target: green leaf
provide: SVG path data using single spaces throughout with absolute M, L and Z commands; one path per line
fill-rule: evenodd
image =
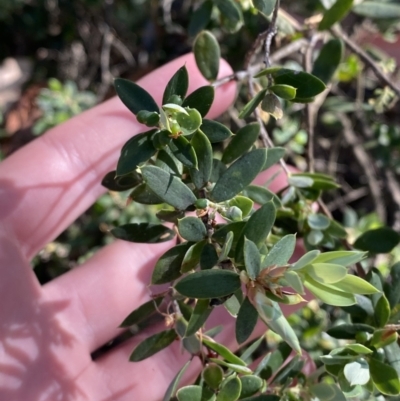
M 218 365 L 214 363 L 212 363 L 208 365 L 203 369 L 202 376 L 206 384 L 211 388 L 215 390 L 219 387 L 221 382 L 222 382 L 224 375 L 222 368 Z
M 189 216 L 179 220 L 178 225 L 179 232 L 182 237 L 188 241 L 197 242 L 203 240 L 207 233 L 206 227 L 205 226 L 201 219 L 197 217 Z
M 277 84 L 279 85 L 274 85 L 268 88 L 271 91 L 276 95 L 281 98 L 287 100 L 291 100 L 295 98 L 296 97 L 296 93 L 297 91 L 295 87 L 287 85 L 281 84 Z
M 276 244 L 272 247 L 267 256 L 263 261 L 263 267 L 269 267 L 274 265 L 281 266 L 285 266 L 292 255 L 294 251 L 296 243 L 296 236 L 292 234 L 289 234 L 280 239 Z
M 210 349 L 215 351 L 216 352 L 228 362 L 234 364 L 241 366 L 246 366 L 246 363 L 240 358 L 234 354 L 228 348 L 221 344 L 215 341 L 210 338 L 207 338 L 203 336 L 201 340 L 202 340 L 203 344 Z
M 261 102 L 265 96 L 266 95 L 267 89 L 263 89 L 257 93 L 244 107 L 242 111 L 239 114 L 239 118 L 240 118 L 244 119 L 249 117 L 254 111 Z
M 246 222 L 242 221 L 238 222 L 235 222 L 216 227 L 216 231 L 214 233 L 212 237 L 213 240 L 219 242 L 220 244 L 224 244 L 227 236 L 229 232 L 233 232 L 234 236 L 232 244 L 232 248 L 234 248 L 235 247 L 240 235 L 241 235 L 242 231 L 246 224 Z
M 193 184 L 199 189 L 203 188 L 207 184 L 210 179 L 212 171 L 213 165 L 213 150 L 210 142 L 206 135 L 199 129 L 194 135 L 191 140 L 191 144 L 195 152 L 197 157 L 198 169 L 190 169 L 190 173 L 192 180 Z
M 252 185 L 248 185 L 242 192 L 243 195 L 249 198 L 254 202 L 260 205 L 262 205 L 272 200 L 277 209 L 281 206 L 281 202 L 278 196 L 274 193 L 266 188 L 260 186 Z
M 306 276 L 304 282 L 305 287 L 318 298 L 325 303 L 329 305 L 338 306 L 348 306 L 356 304 L 356 299 L 352 293 L 348 293 L 329 287 L 314 280 L 310 276 Z
M 162 401 L 169 401 L 173 397 L 178 386 L 180 381 L 191 362 L 191 360 L 189 360 L 178 372 L 168 387 Z
M 392 367 L 394 368 L 400 378 L 400 348 L 398 344 L 396 343 L 391 343 L 384 348 L 385 355 L 387 360 Z
M 188 323 L 187 329 L 185 335 L 187 337 L 192 335 L 196 333 L 203 325 L 212 311 L 212 307 L 209 306 L 209 299 L 199 299 L 197 302 L 190 319 Z
M 253 395 L 257 393 L 262 387 L 264 383 L 262 379 L 260 377 L 252 375 L 245 375 L 247 376 L 243 376 L 239 379 L 241 380 L 242 388 L 239 399 L 240 398 L 241 399 L 252 396 Z
M 353 5 L 353 0 L 337 0 L 330 9 L 325 12 L 323 18 L 318 26 L 318 30 L 322 31 L 323 30 L 327 30 L 330 28 L 336 23 L 342 20 L 348 13 L 351 9 Z
M 299 98 L 310 98 L 315 96 L 324 91 L 326 88 L 325 84 L 318 78 L 308 73 L 301 71 L 294 70 L 282 68 L 271 74 L 273 78 L 275 84 L 286 85 L 296 88 L 296 97 L 292 100 L 295 101 Z
M 251 345 L 247 346 L 244 351 L 240 356 L 242 360 L 243 360 L 247 363 L 251 363 L 253 361 L 254 353 L 258 350 L 260 345 L 265 341 L 265 339 L 264 335 L 262 335 L 256 340 L 251 342 Z
M 214 245 L 210 243 L 206 243 L 204 247 L 203 248 L 200 258 L 200 266 L 202 270 L 206 270 L 210 269 L 215 266 L 218 262 L 218 255 L 217 253 Z
M 320 251 L 318 250 L 312 250 L 303 255 L 296 263 L 294 263 L 290 269 L 294 271 L 299 270 L 306 266 L 314 261 L 316 261 L 318 256 L 320 255 Z M 336 263 L 339 264 L 341 263 Z
M 333 251 L 331 252 L 325 252 L 318 255 L 314 262 L 319 263 L 323 263 L 330 262 L 328 263 L 338 264 L 346 267 L 354 264 L 364 259 L 366 255 L 366 252 L 352 251 Z
M 251 148 L 258 138 L 260 131 L 260 127 L 259 123 L 255 122 L 247 125 L 238 130 L 238 131 L 228 144 L 224 151 L 221 161 L 226 164 L 229 164 L 245 153 Z
M 380 228 L 369 230 L 365 232 L 360 236 L 358 237 L 353 245 L 356 248 L 374 253 L 389 253 L 399 244 L 400 240 L 400 235 L 395 231 L 388 227 L 380 227 Z
M 261 291 L 257 290 L 253 300 L 253 304 L 257 310 L 259 316 L 269 328 L 282 337 L 282 339 L 288 343 L 298 354 L 301 354 L 301 348 L 297 337 L 293 329 L 284 316 L 278 303 L 271 300 L 264 294 Z
M 242 27 L 243 23 L 243 17 L 241 9 L 237 3 L 233 0 L 214 0 L 214 4 L 219 8 L 222 25 L 222 27 L 230 33 L 234 33 L 238 31 Z
M 188 140 L 183 136 L 179 136 L 178 138 L 174 139 L 170 142 L 169 147 L 173 155 L 184 165 L 190 168 L 197 168 L 197 156 L 195 151 L 193 147 Z
M 311 173 L 298 173 L 296 174 L 291 174 L 288 180 L 289 184 L 298 188 L 310 188 L 318 190 L 326 190 L 338 188 L 339 186 L 331 177 L 319 174 Z
M 310 228 L 318 230 L 324 230 L 328 228 L 330 224 L 330 222 L 329 218 L 322 214 L 318 213 L 314 214 L 311 214 L 307 216 L 307 221 Z
M 193 12 L 191 14 L 189 23 L 188 28 L 188 32 L 189 36 L 194 36 L 196 35 L 207 26 L 211 18 L 212 11 L 213 5 L 212 1 L 206 0 Z
M 202 125 L 201 125 L 200 129 L 207 137 L 211 143 L 221 142 L 227 139 L 233 135 L 232 133 L 225 125 L 213 120 L 203 119 Z
M 252 200 L 247 197 L 238 195 L 229 201 L 229 206 L 232 207 L 234 206 L 240 209 L 243 217 L 247 217 L 251 212 L 253 210 L 253 206 L 254 204 Z
M 175 330 L 171 329 L 158 333 L 147 338 L 137 346 L 130 356 L 130 361 L 134 362 L 138 362 L 143 360 L 153 355 L 167 347 L 174 341 L 177 337 Z
M 182 113 L 178 113 L 176 116 L 176 121 L 180 126 L 180 130 L 183 135 L 190 135 L 197 131 L 200 126 L 201 126 L 202 122 L 202 118 L 200 113 L 195 109 L 186 108 L 188 114 Z
M 335 338 L 340 339 L 355 339 L 357 333 L 362 332 L 373 333 L 375 329 L 371 326 L 366 324 L 359 323 L 355 324 L 341 324 L 333 327 L 327 330 L 327 334 Z
M 182 211 L 171 210 L 161 209 L 156 214 L 157 218 L 158 218 L 165 221 L 170 222 L 177 224 L 178 220 L 179 219 L 185 216 L 184 212 Z
M 160 118 L 160 114 L 157 112 L 151 112 L 144 110 L 142 110 L 137 113 L 137 121 L 140 123 L 145 125 L 149 127 L 155 127 L 159 125 Z
M 298 274 L 294 271 L 286 271 L 284 274 L 284 278 L 289 286 L 295 290 L 298 293 L 302 295 L 304 294 L 304 288 L 301 280 Z
M 178 399 L 178 401 L 201 401 L 202 399 L 202 387 L 198 385 L 190 385 L 181 388 L 178 390 L 176 395 Z
M 262 378 L 266 380 L 270 379 L 270 377 L 276 373 L 276 372 L 283 364 L 289 356 L 291 354 L 292 350 L 290 346 L 284 342 L 278 344 L 277 349 L 272 352 L 268 353 L 261 361 L 257 367 L 254 373 Z
M 159 197 L 144 183 L 131 190 L 133 191 L 128 195 L 131 200 L 141 204 L 150 205 L 156 205 L 161 204 L 165 201 Z
M 327 85 L 332 78 L 342 60 L 344 52 L 344 47 L 343 42 L 339 39 L 331 39 L 323 46 L 317 58 L 314 63 L 312 74 L 318 78 Z
M 267 395 L 263 394 L 261 395 L 260 395 L 243 399 L 243 401 L 280 401 L 281 399 L 281 397 L 276 395 Z
M 261 170 L 266 160 L 267 155 L 265 149 L 256 149 L 244 155 L 234 162 L 221 176 L 215 185 L 211 193 L 211 197 L 216 202 L 220 202 L 228 200 L 232 198 L 244 189 L 248 185 L 251 183 Z
M 282 385 L 286 383 L 287 383 L 289 378 L 295 378 L 300 372 L 304 365 L 305 361 L 301 360 L 298 354 L 292 359 L 291 359 L 289 363 L 284 366 L 277 372 L 275 377 L 274 377 L 270 383 L 271 384 L 276 382 L 277 383 Z
M 357 14 L 366 17 L 373 19 L 393 19 L 400 18 L 400 5 L 395 2 L 369 1 L 365 1 L 360 4 L 355 5 L 352 11 Z
M 121 176 L 129 174 L 134 172 L 139 165 L 147 161 L 156 153 L 156 149 L 153 145 L 152 138 L 153 134 L 158 130 L 154 129 L 147 132 L 140 134 L 136 135 L 129 140 L 125 143 L 121 150 L 121 154 L 118 161 L 116 172 L 116 176 Z
M 241 391 L 242 388 L 240 379 L 236 376 L 230 376 L 223 382 L 222 382 L 220 390 L 217 396 L 216 401 L 234 401 L 238 400 L 240 395 Z
M 240 365 L 226 362 L 223 360 L 215 358 L 210 358 L 209 360 L 221 366 L 223 366 L 234 372 L 244 374 L 244 375 L 251 374 L 253 373 L 251 369 L 245 366 Z
M 310 387 L 310 389 L 311 393 L 321 401 L 346 401 L 346 397 L 344 395 L 340 390 L 335 384 L 321 383 L 320 383 Z
M 370 370 L 371 377 L 374 383 L 377 388 L 381 393 L 386 395 L 395 396 L 400 394 L 400 380 L 396 370 L 392 367 L 375 359 L 371 358 L 369 362 Z
M 244 248 L 244 259 L 246 270 L 250 279 L 255 280 L 258 276 L 260 272 L 261 268 L 261 256 L 259 251 L 256 245 L 253 241 L 249 240 L 245 237 Z
M 379 327 L 383 327 L 388 323 L 390 316 L 391 312 L 390 309 L 390 305 L 386 297 L 382 294 L 375 306 L 375 314 L 374 312 L 376 322 Z
M 188 78 L 188 73 L 186 67 L 187 66 L 183 66 L 175 73 L 168 83 L 164 91 L 162 102 L 163 105 L 170 102 L 170 98 L 174 95 L 176 95 L 183 99 L 187 93 L 189 81 Z
M 186 107 L 196 109 L 201 115 L 203 118 L 207 114 L 210 109 L 214 99 L 215 91 L 212 86 L 206 85 L 208 86 L 203 86 L 197 89 L 188 96 L 185 99 L 182 104 L 182 107 Z M 201 126 L 202 131 L 206 133 L 203 128 L 203 126 Z
M 254 7 L 266 16 L 269 16 L 273 12 L 276 2 L 276 0 L 253 0 Z
M 369 365 L 365 359 L 358 359 L 345 365 L 344 370 L 344 375 L 347 380 L 351 386 L 358 385 L 363 385 L 367 383 L 370 379 Z
M 400 261 L 392 266 L 390 270 L 390 274 L 389 283 L 385 283 L 385 294 L 389 302 L 391 309 L 393 309 L 400 301 Z
M 277 96 L 273 93 L 270 93 L 266 94 L 261 103 L 261 109 L 266 112 L 270 114 L 272 116 L 277 120 L 282 118 L 283 116 L 283 110 L 281 102 Z
M 398 338 L 398 335 L 396 331 L 387 329 L 379 329 L 374 332 L 369 344 L 377 349 L 380 348 L 385 347 L 390 344 L 396 342 Z
M 188 243 L 184 243 L 175 246 L 164 253 L 159 259 L 156 264 L 153 272 L 152 277 L 151 284 L 163 284 L 168 283 L 180 277 L 181 275 L 181 266 L 186 253 L 192 244 Z
M 156 102 L 148 92 L 138 85 L 128 80 L 120 78 L 114 79 L 114 86 L 116 90 L 117 94 L 121 100 L 125 105 L 132 113 L 136 115 L 139 111 L 144 110 L 152 112 L 159 112 L 159 108 Z
M 168 241 L 175 237 L 175 232 L 172 230 L 164 226 L 159 224 L 145 223 L 132 223 L 128 224 L 122 225 L 111 230 L 111 234 L 116 238 L 132 242 L 141 243 L 156 243 Z
M 178 176 L 181 176 L 183 171 L 183 166 L 181 162 L 174 157 L 172 152 L 169 147 L 166 147 L 158 152 L 156 162 L 156 166 L 159 167 L 168 173 Z
M 162 303 L 164 297 L 158 297 L 147 302 L 143 304 L 138 308 L 131 312 L 124 320 L 119 327 L 123 328 L 132 326 L 139 323 L 150 316 L 156 311 L 158 306 Z
M 208 242 L 205 240 L 198 242 L 190 247 L 186 253 L 184 258 L 182 262 L 181 271 L 181 273 L 186 273 L 193 269 L 198 265 L 200 261 L 200 258 L 204 245 Z
M 175 289 L 181 294 L 189 298 L 206 299 L 223 297 L 231 294 L 239 288 L 241 284 L 239 276 L 237 273 L 226 270 L 212 269 L 210 270 L 203 270 L 186 276 L 175 285 Z
M 315 263 L 315 260 L 312 264 L 308 265 L 301 269 L 301 272 L 307 274 L 315 280 L 323 284 L 328 284 L 337 283 L 341 281 L 346 277 L 347 273 L 347 269 L 343 266 L 334 264 L 326 263 Z
M 279 147 L 276 147 L 272 148 L 268 148 L 267 151 L 267 160 L 262 170 L 263 171 L 269 168 L 273 165 L 279 162 L 280 159 L 284 156 L 285 152 L 285 148 Z
M 254 330 L 258 319 L 258 313 L 248 298 L 246 297 L 241 306 L 238 313 L 236 321 L 236 339 L 239 345 L 240 344 L 246 341 L 250 336 Z
M 218 262 L 220 262 L 226 260 L 231 249 L 233 242 L 234 237 L 234 233 L 231 231 L 230 230 L 226 236 L 224 243 L 218 258 Z
M 102 180 L 101 185 L 111 191 L 120 192 L 125 191 L 134 187 L 141 183 L 141 179 L 140 175 L 135 172 L 134 171 L 131 175 L 127 175 L 122 177 L 116 177 L 116 171 L 111 171 L 106 174 Z
M 219 44 L 214 35 L 209 31 L 204 30 L 199 33 L 196 37 L 193 46 L 193 50 L 197 66 L 200 71 L 205 78 L 210 81 L 214 81 L 218 75 L 220 59 L 220 49 Z
M 353 275 L 347 274 L 344 279 L 340 281 L 333 284 L 329 284 L 331 287 L 347 292 L 354 294 L 375 294 L 380 292 L 379 290 L 366 281 L 358 277 Z
M 184 210 L 189 206 L 195 203 L 196 198 L 192 191 L 178 178 L 170 174 L 155 166 L 146 166 L 141 169 L 145 181 L 152 191 L 167 203 L 179 210 Z

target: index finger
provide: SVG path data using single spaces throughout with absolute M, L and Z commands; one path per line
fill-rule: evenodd
M 110 170 L 114 168 L 122 145 L 128 138 L 145 130 L 118 98 L 114 98 L 53 129 L 17 152 L 0 164 L 0 218 L 7 233 L 18 241 L 28 259 L 33 257 L 43 246 L 54 238 L 92 204 L 104 191 L 100 184 L 102 177 Z M 198 71 L 192 53 L 177 59 L 145 76 L 138 83 L 150 93 L 157 102 L 161 101 L 163 91 L 167 82 L 178 69 L 185 64 L 189 72 L 189 92 L 208 83 Z M 235 84 L 231 83 L 216 89 L 215 100 L 209 115 L 214 118 L 228 108 L 234 99 L 236 89 Z M 232 71 L 226 62 L 221 59 L 220 76 L 230 75 Z

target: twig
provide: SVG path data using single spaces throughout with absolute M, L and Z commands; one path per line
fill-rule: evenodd
M 369 190 L 365 187 L 361 187 L 359 188 L 354 190 L 348 193 L 341 197 L 339 197 L 332 201 L 326 205 L 329 210 L 332 211 L 345 206 L 349 203 L 359 199 L 365 196 L 369 193 Z
M 277 32 L 276 24 L 278 15 L 278 13 L 280 6 L 280 0 L 276 0 L 275 6 L 273 12 L 271 22 L 269 27 L 267 31 L 266 32 L 266 36 L 264 46 L 264 63 L 266 67 L 270 67 L 271 63 L 270 58 L 270 50 L 272 42 L 272 40 L 276 34 Z
M 398 231 L 400 230 L 400 185 L 393 172 L 394 171 L 388 170 L 390 169 L 385 169 L 385 174 L 389 189 L 392 197 L 397 207 L 397 209 L 394 215 L 395 215 L 395 220 L 393 226 L 394 229 Z
M 360 47 L 353 41 L 343 32 L 338 28 L 331 28 L 331 33 L 338 38 L 342 39 L 346 46 L 357 55 L 371 68 L 374 73 L 382 82 L 388 86 L 395 92 L 396 96 L 400 98 L 400 88 L 395 85 L 394 80 L 390 79 L 380 68 L 370 56 Z
M 351 147 L 358 162 L 364 171 L 367 177 L 367 182 L 370 189 L 375 208 L 380 219 L 384 222 L 386 221 L 386 213 L 379 183 L 374 170 L 374 164 L 372 159 L 364 149 L 362 143 L 354 131 L 350 119 L 343 113 L 337 113 L 338 118 L 341 122 L 343 126 L 343 134 L 346 141 Z

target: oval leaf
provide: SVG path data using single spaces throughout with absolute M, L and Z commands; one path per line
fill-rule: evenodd
M 238 400 L 241 392 L 241 383 L 240 379 L 236 376 L 230 376 L 222 383 L 221 388 L 217 396 L 216 400 L 219 401 L 234 401 Z
M 111 230 L 111 234 L 116 238 L 132 242 L 141 243 L 156 243 L 168 241 L 172 239 L 175 235 L 174 231 L 160 224 L 144 223 L 132 223 L 117 227 Z
M 170 98 L 174 95 L 176 95 L 183 99 L 187 93 L 189 81 L 188 80 L 188 73 L 186 67 L 187 66 L 183 66 L 175 73 L 168 83 L 165 89 L 163 96 L 162 103 L 163 105 L 170 102 Z
M 294 251 L 296 243 L 296 236 L 291 234 L 285 236 L 278 241 L 271 249 L 266 257 L 263 262 L 263 266 L 269 267 L 274 265 L 281 266 L 285 266 L 292 255 Z
M 193 273 L 188 275 L 182 279 L 175 285 L 175 289 L 181 294 L 187 297 L 201 299 L 218 298 L 233 294 L 241 285 L 240 278 L 238 274 L 231 271 L 211 269 L 212 270 L 205 270 Z
M 178 227 L 180 235 L 185 239 L 189 241 L 196 242 L 203 240 L 207 233 L 206 227 L 200 218 L 189 216 L 179 220 L 178 223 Z
M 188 140 L 183 136 L 179 136 L 178 138 L 174 139 L 169 143 L 169 147 L 173 155 L 184 165 L 190 168 L 197 168 L 197 157 L 196 153 L 194 149 Z
M 223 28 L 230 33 L 235 33 L 240 29 L 243 24 L 243 17 L 241 9 L 239 5 L 233 0 L 214 0 L 214 4 L 219 8 L 222 25 Z
M 202 340 L 203 344 L 209 348 L 209 349 L 213 350 L 223 357 L 227 362 L 241 366 L 246 366 L 246 363 L 240 358 L 234 354 L 226 347 L 210 338 L 203 337 L 201 340 Z
M 263 89 L 257 93 L 244 107 L 242 111 L 239 114 L 239 118 L 245 119 L 246 118 L 250 116 L 261 102 L 265 96 L 266 95 L 267 89 Z
M 250 336 L 254 330 L 258 319 L 258 313 L 248 298 L 246 297 L 241 306 L 238 313 L 236 321 L 236 339 L 239 345 L 240 344 L 246 341 Z
M 359 236 L 353 245 L 354 247 L 365 251 L 369 251 L 373 253 L 388 253 L 392 251 L 394 247 L 398 245 L 400 241 L 400 235 L 389 227 L 383 227 L 375 229 L 364 232 L 360 237 Z
M 400 380 L 395 369 L 388 365 L 377 360 L 372 358 L 369 363 L 371 377 L 375 385 L 380 392 L 386 395 L 396 396 L 400 394 Z
M 202 387 L 198 385 L 190 385 L 181 388 L 178 390 L 176 395 L 178 400 L 179 401 L 201 401 L 202 397 Z
M 344 52 L 344 47 L 343 42 L 339 39 L 331 39 L 323 46 L 317 58 L 314 63 L 312 74 L 318 78 L 327 85 L 332 78 L 342 60 Z
M 135 310 L 128 315 L 120 325 L 121 328 L 129 327 L 133 325 L 137 324 L 152 315 L 156 311 L 158 306 L 162 303 L 163 297 L 158 297 L 160 298 L 153 299 L 145 303 Z
M 203 325 L 207 319 L 211 312 L 213 308 L 209 306 L 209 299 L 199 299 L 197 302 L 189 321 L 186 331 L 185 336 L 188 337 L 196 333 Z
M 346 277 L 347 273 L 347 269 L 343 266 L 334 264 L 324 263 L 317 263 L 313 262 L 313 263 L 304 267 L 301 271 L 306 273 L 310 276 L 315 280 L 321 283 L 326 284 L 338 283 Z
M 281 98 L 287 100 L 291 100 L 295 98 L 296 97 L 296 93 L 297 91 L 295 87 L 287 85 L 279 84 L 278 85 L 274 85 L 268 88 L 271 91 L 276 95 Z
M 239 379 L 241 380 L 242 388 L 239 399 L 240 398 L 241 399 L 252 396 L 253 395 L 259 391 L 262 387 L 264 383 L 262 379 L 260 377 L 253 375 L 245 375 L 247 376 L 243 376 Z
M 207 184 L 210 179 L 212 171 L 213 165 L 213 151 L 212 146 L 209 140 L 205 134 L 199 129 L 194 135 L 191 141 L 191 144 L 196 154 L 198 167 L 197 169 L 191 169 L 190 172 L 193 184 L 199 189 L 203 188 Z
M 353 0 L 337 0 L 330 9 L 325 12 L 323 18 L 320 23 L 318 27 L 320 31 L 329 29 L 336 23 L 343 19 L 351 9 L 353 5 Z
M 133 191 L 128 195 L 131 200 L 141 204 L 150 205 L 155 205 L 162 204 L 163 200 L 159 197 L 144 183 L 133 189 Z
M 244 248 L 244 260 L 247 273 L 249 277 L 253 280 L 257 278 L 260 272 L 261 266 L 261 258 L 260 253 L 256 245 L 253 241 L 249 240 L 245 237 Z
M 186 98 L 182 104 L 182 107 L 186 107 L 196 109 L 201 115 L 203 118 L 207 114 L 210 109 L 214 99 L 215 91 L 212 86 L 204 86 L 199 88 L 193 92 Z
M 393 19 L 400 18 L 400 5 L 393 2 L 371 1 L 364 1 L 360 4 L 355 5 L 352 11 L 357 14 L 366 17 L 373 19 Z
M 204 119 L 200 128 L 202 132 L 206 135 L 210 142 L 213 143 L 221 142 L 227 139 L 233 135 L 232 133 L 225 125 L 213 120 Z
M 276 2 L 276 0 L 253 0 L 253 3 L 255 8 L 266 16 L 269 16 L 273 12 Z
M 135 172 L 129 175 L 121 177 L 116 177 L 116 171 L 112 171 L 107 173 L 102 180 L 101 185 L 111 191 L 120 192 L 125 191 L 134 187 L 141 183 L 142 179 L 141 179 L 140 175 Z
M 193 46 L 193 50 L 197 66 L 204 77 L 209 80 L 213 81 L 217 78 L 219 69 L 220 57 L 220 48 L 218 42 L 214 36 L 211 32 L 205 30 L 199 33 L 195 39 Z

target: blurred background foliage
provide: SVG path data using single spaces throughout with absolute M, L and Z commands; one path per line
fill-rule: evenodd
M 192 0 L 2 0 L 0 6 L 0 136 L 0 157 L 5 158 L 39 134 L 113 95 L 112 78 L 121 76 L 135 80 L 162 64 L 190 51 L 194 34 L 204 26 L 213 31 L 221 45 L 222 54 L 236 70 L 242 70 L 246 53 L 260 33 L 268 27 L 268 21 L 254 11 L 250 0 L 237 1 L 243 11 L 245 26 L 237 33 L 228 33 L 221 21 L 221 15 L 214 9 L 209 19 L 193 14 L 203 2 Z M 347 52 L 334 78 L 330 94 L 320 107 L 315 126 L 315 171 L 333 175 L 341 187 L 324 195 L 324 200 L 335 218 L 345 226 L 351 243 L 366 230 L 386 225 L 400 232 L 400 146 L 399 103 L 391 90 L 383 86 L 356 55 Z M 127 193 L 108 192 L 53 242 L 47 245 L 32 261 L 40 282 L 44 283 L 80 264 L 112 239 L 107 230 L 117 225 L 148 220 L 153 214 L 148 207 L 136 204 L 126 205 Z M 354 42 L 360 44 L 380 67 L 400 83 L 398 63 L 400 59 L 400 15 L 376 19 L 366 18 L 362 12 L 352 12 L 341 25 Z M 278 121 L 262 116 L 275 143 L 286 148 L 288 162 L 303 170 L 307 167 L 307 130 L 304 122 L 305 105 L 284 103 L 284 117 Z M 305 348 L 312 353 L 325 352 L 337 346 L 338 341 L 324 334 L 328 322 L 343 322 L 347 315 L 339 308 L 327 307 L 321 308 L 314 302 L 291 318 Z M 295 31 L 296 26 L 304 27 L 299 21 L 310 20 L 332 4 L 333 0 L 309 0 L 297 1 L 283 0 L 281 4 L 284 13 L 278 21 L 279 31 L 273 45 L 272 60 L 275 51 L 299 40 L 307 40 L 308 30 Z M 396 246 L 390 253 L 374 255 L 367 261 L 368 267 L 375 266 L 387 278 L 391 266 L 400 260 L 400 249 Z M 246 90 L 241 89 L 236 108 L 232 108 L 221 119 L 235 131 L 243 124 L 238 117 L 238 112 L 247 100 Z M 274 63 L 294 68 L 302 68 L 304 52 L 296 51 L 275 59 Z

